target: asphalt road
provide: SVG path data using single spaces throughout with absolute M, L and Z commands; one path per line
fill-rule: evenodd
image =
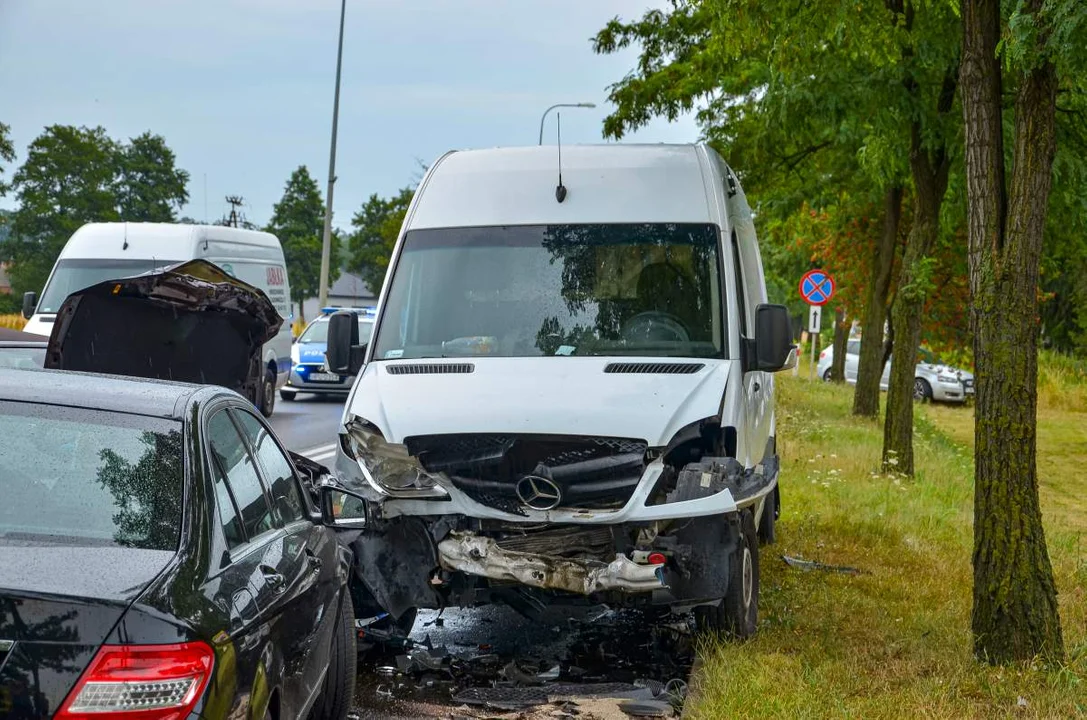
M 327 464 L 332 460 L 337 436 L 337 430 L 343 408 L 344 398 L 328 398 L 300 393 L 293 402 L 278 398 L 270 423 L 278 436 L 288 449 L 306 456 L 318 462 Z

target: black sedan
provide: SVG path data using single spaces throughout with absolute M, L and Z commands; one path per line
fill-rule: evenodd
M 31 334 L 0 327 L 0 368 L 34 369 L 43 367 L 45 360 L 48 341 L 48 337 Z
M 346 588 L 351 558 L 337 542 L 329 497 L 324 514 L 317 510 L 313 467 L 300 471 L 249 402 L 225 388 L 66 372 L 0 369 L 0 720 L 99 718 L 165 720 L 240 718 L 344 718 L 353 693 L 356 663 L 352 606 Z

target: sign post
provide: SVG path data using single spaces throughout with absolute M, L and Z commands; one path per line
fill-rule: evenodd
M 831 300 L 835 293 L 836 285 L 831 275 L 825 271 L 817 269 L 809 271 L 802 276 L 799 283 L 799 292 L 804 301 L 810 305 L 809 320 L 809 334 L 811 345 L 811 356 L 809 370 L 809 380 L 813 380 L 815 372 L 815 342 L 821 330 L 821 307 Z

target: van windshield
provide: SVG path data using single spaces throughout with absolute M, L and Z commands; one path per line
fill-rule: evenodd
M 36 312 L 40 314 L 57 313 L 68 295 L 101 282 L 137 275 L 174 264 L 175 260 L 153 259 L 99 259 L 80 258 L 59 260 L 39 302 Z
M 723 353 L 723 310 L 717 227 L 710 224 L 607 224 L 460 228 L 411 231 L 406 234 L 380 324 L 373 357 L 377 360 L 478 355 L 513 357 L 568 355 L 616 355 L 678 357 L 721 357 Z

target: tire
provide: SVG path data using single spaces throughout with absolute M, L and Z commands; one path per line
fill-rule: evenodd
M 274 411 L 276 391 L 275 385 L 276 379 L 274 374 L 270 370 L 266 370 L 264 381 L 261 388 L 259 408 L 262 415 L 266 418 L 271 417 Z
M 310 716 L 311 720 L 344 720 L 347 716 L 354 694 L 357 669 L 357 655 L 355 651 L 354 622 L 354 614 L 350 596 L 345 587 L 341 600 L 341 610 L 333 635 L 330 651 L 330 661 L 323 688 Z
M 823 372 L 822 378 L 824 382 L 831 382 L 831 369 L 828 368 L 828 369 Z
M 768 545 L 776 543 L 776 521 L 778 514 L 778 497 L 779 489 L 776 484 L 773 490 L 767 495 L 764 506 L 761 521 L 758 530 L 758 536 L 760 545 Z
M 280 389 L 279 394 L 280 398 L 285 401 L 294 401 L 298 392 L 292 390 Z
M 924 378 L 915 378 L 913 393 L 914 399 L 923 403 L 926 403 L 931 401 L 933 397 L 931 386 Z
M 757 629 L 757 612 L 759 588 L 759 570 L 758 537 L 751 511 L 742 511 L 740 521 L 740 543 L 730 560 L 728 590 L 719 606 L 703 606 L 695 609 L 695 617 L 699 630 L 706 634 L 721 634 L 736 639 L 743 640 L 752 637 Z

